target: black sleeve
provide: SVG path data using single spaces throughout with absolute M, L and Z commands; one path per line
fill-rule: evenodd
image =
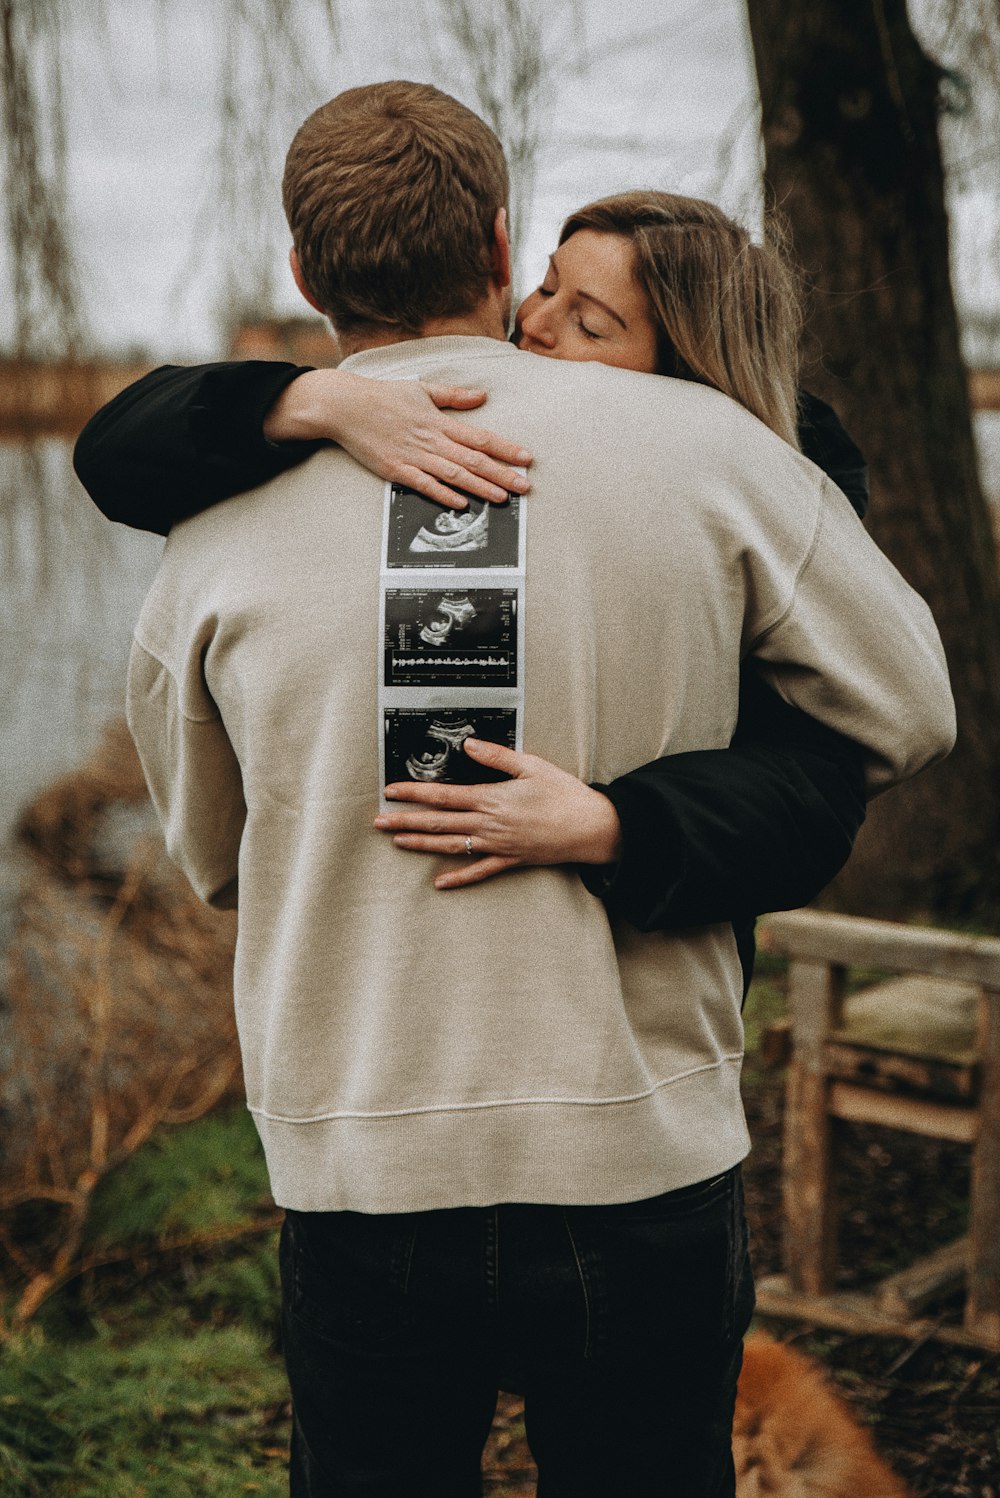
M 760 679 L 751 663 L 741 673 L 739 718 L 730 748 L 679 754 L 656 760 L 599 788 L 613 801 L 622 825 L 623 856 L 613 871 L 580 867 L 585 885 L 604 900 L 609 911 L 645 931 L 674 929 L 732 920 L 743 948 L 752 953 L 752 920 L 757 914 L 807 904 L 827 885 L 846 861 L 866 811 L 863 755 L 859 746 L 789 705 Z M 803 452 L 827 472 L 863 517 L 868 503 L 867 468 L 862 455 L 831 408 L 816 397 L 800 391 L 800 442 Z
M 297 465 L 323 444 L 314 441 L 271 445 L 262 434 L 264 416 L 284 388 L 308 368 L 268 360 L 190 367 L 162 366 L 127 388 L 94 415 L 77 438 L 73 464 L 82 483 L 106 518 L 144 530 L 166 535 L 173 524 Z
M 798 399 L 798 435 L 802 452 L 831 478 L 845 494 L 862 519 L 866 515 L 869 502 L 869 482 L 868 467 L 863 455 L 845 429 L 833 408 L 816 396 L 800 389 Z
M 603 899 L 609 910 L 644 931 L 675 929 L 722 921 L 742 922 L 766 911 L 798 907 L 814 898 L 844 865 L 866 812 L 863 754 L 856 745 L 784 702 L 747 666 L 742 674 L 740 723 L 730 749 L 688 752 L 658 759 L 599 788 L 611 799 L 622 823 L 623 856 L 613 872 L 581 867 L 586 886 Z

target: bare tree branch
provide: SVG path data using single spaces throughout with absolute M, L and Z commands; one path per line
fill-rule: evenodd
M 527 0 L 497 0 L 485 6 L 481 0 L 437 0 L 436 8 L 444 23 L 445 40 L 452 45 L 453 59 L 441 44 L 431 51 L 436 73 L 447 81 L 454 75 L 454 88 L 468 93 L 472 104 L 492 128 L 504 146 L 510 172 L 510 227 L 516 266 L 535 190 L 543 105 L 550 68 L 540 9 Z
M 13 276 L 14 350 L 16 358 L 79 353 L 84 340 L 78 276 L 70 242 L 66 173 L 65 105 L 61 62 L 62 18 L 58 0 L 0 0 L 0 80 L 3 126 L 6 234 Z
M 219 265 L 216 305 L 222 328 L 228 332 L 242 320 L 271 314 L 275 300 L 274 269 L 281 263 L 284 227 L 280 203 L 281 162 L 290 135 L 311 101 L 318 104 L 328 91 L 316 76 L 317 57 L 334 50 L 341 38 L 336 0 L 225 0 L 216 101 L 217 134 L 203 197 L 197 211 L 188 254 L 175 284 L 175 294 L 182 294 L 196 267 L 211 255 Z

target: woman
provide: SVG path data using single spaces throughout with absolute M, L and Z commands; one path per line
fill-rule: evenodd
M 733 919 L 745 935 L 755 913 L 810 900 L 844 862 L 864 813 L 862 758 L 858 748 L 784 703 L 748 668 L 743 675 L 739 724 L 731 749 L 668 756 L 595 790 L 542 761 L 485 744 L 466 751 L 513 777 L 499 785 L 462 788 L 425 783 L 393 787 L 393 799 L 412 803 L 377 819 L 404 849 L 461 855 L 461 862 L 435 882 L 446 890 L 528 863 L 581 861 L 581 874 L 612 911 L 645 930 Z M 796 304 L 791 276 L 777 248 L 759 244 L 711 204 L 667 194 L 637 191 L 591 204 L 567 220 L 543 281 L 518 311 L 515 336 L 520 348 L 548 357 L 588 360 L 715 385 L 833 473 L 861 512 L 867 497 L 863 461 L 828 409 L 807 396 L 796 406 Z M 251 364 L 153 372 L 93 417 L 76 445 L 77 472 L 107 516 L 162 533 L 178 520 L 302 461 L 324 440 L 337 440 L 373 471 L 458 509 L 467 504 L 455 489 L 495 501 L 529 485 L 510 465 L 531 461 L 516 444 L 455 420 L 436 407 L 479 405 L 484 393 L 370 381 L 343 371 Z
M 668 194 L 632 192 L 593 203 L 567 219 L 542 285 L 525 300 L 517 315 L 516 335 L 520 348 L 550 357 L 597 362 L 706 383 L 735 398 L 792 445 L 798 446 L 796 373 L 798 328 L 797 301 L 791 273 L 779 250 L 770 244 L 754 245 L 746 232 L 712 204 Z M 450 788 L 401 784 L 391 789 L 392 798 L 412 805 L 379 817 L 375 825 L 394 834 L 397 846 L 426 853 L 486 855 L 437 877 L 438 889 L 458 888 L 524 863 L 562 862 L 572 858 L 592 825 L 595 839 L 608 824 L 600 801 L 553 767 L 487 744 L 469 750 L 483 765 L 510 773 L 515 783 Z M 597 841 L 581 872 L 598 862 L 602 845 L 610 863 L 621 848 Z M 779 724 L 781 705 L 757 685 L 755 697 Z M 754 695 L 756 678 L 749 678 L 746 690 Z

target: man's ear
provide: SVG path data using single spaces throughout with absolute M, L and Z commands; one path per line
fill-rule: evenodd
M 507 211 L 504 206 L 497 210 L 493 227 L 493 239 L 491 247 L 491 268 L 493 280 L 499 289 L 504 289 L 512 283 L 512 266 L 510 240 L 507 224 Z
M 297 252 L 294 246 L 289 250 L 289 262 L 294 281 L 299 291 L 306 301 L 321 315 L 326 316 L 325 310 L 316 299 L 308 287 L 305 281 Z

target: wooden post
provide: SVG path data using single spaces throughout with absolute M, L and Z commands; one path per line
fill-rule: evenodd
M 971 1184 L 969 1285 L 965 1317 L 966 1329 L 991 1347 L 1000 1348 L 1000 991 L 984 989 L 980 1003 L 980 1045 L 981 1080 L 978 1131 L 973 1155 Z
M 823 1056 L 825 1037 L 839 1020 L 843 994 L 844 968 L 825 962 L 793 960 L 789 965 L 789 995 L 792 1013 L 793 1051 L 787 1079 L 783 1172 L 785 1262 L 791 1289 L 813 1295 L 823 1295 L 832 1287 L 836 1263 L 836 1207 L 831 1155 L 832 1125 L 827 1106 L 828 1083 Z

